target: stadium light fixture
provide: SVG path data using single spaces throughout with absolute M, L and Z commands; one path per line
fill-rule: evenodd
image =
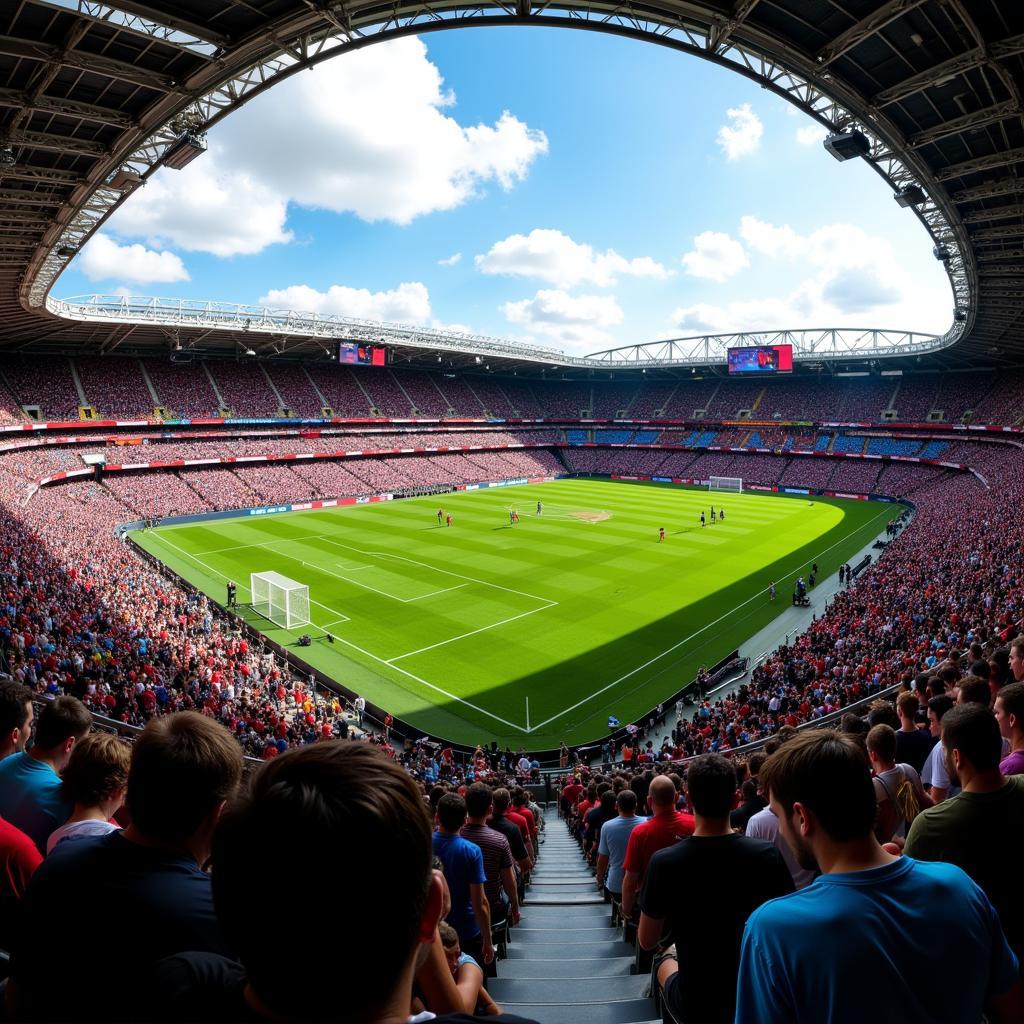
M 952 258 L 952 254 L 948 247 L 940 243 L 933 248 L 933 254 L 936 259 L 942 262 L 947 262 Z
M 923 205 L 927 198 L 924 192 L 917 184 L 905 186 L 894 194 L 894 198 L 899 206 L 905 208 Z
M 205 133 L 194 131 L 185 131 L 169 146 L 164 155 L 163 162 L 168 167 L 179 170 L 185 167 L 198 156 L 206 151 L 207 145 Z
M 846 132 L 836 132 L 829 135 L 823 140 L 823 148 L 837 160 L 842 162 L 859 157 L 867 157 L 870 151 L 870 144 L 866 136 L 860 131 L 853 130 Z
M 5 168 L 13 168 L 16 163 L 13 147 L 8 144 L 0 147 L 0 167 Z

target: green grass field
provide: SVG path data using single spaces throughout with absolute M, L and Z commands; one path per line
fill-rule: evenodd
M 311 632 L 313 646 L 295 652 L 325 673 L 425 731 L 464 743 L 491 740 L 537 750 L 592 740 L 604 734 L 609 713 L 627 723 L 692 679 L 699 664 L 717 662 L 787 608 L 794 578 L 816 561 L 828 575 L 900 512 L 899 506 L 754 493 L 726 494 L 677 487 L 581 479 L 451 494 L 435 497 L 170 527 L 133 534 L 140 545 L 220 602 L 228 577 L 238 581 L 240 606 L 249 602 L 249 573 L 272 569 L 309 586 L 312 624 L 289 633 L 243 607 L 246 618 L 275 641 L 293 646 L 299 633 Z M 698 516 L 712 504 L 727 511 L 726 520 L 701 529 Z M 438 505 L 453 516 L 453 527 L 437 526 Z M 780 598 L 771 605 L 765 591 L 774 579 Z M 510 527 L 508 509 L 519 510 L 520 524 Z M 656 538 L 660 526 L 667 528 L 665 544 Z

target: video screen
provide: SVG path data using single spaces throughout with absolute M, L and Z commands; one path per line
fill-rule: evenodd
M 728 348 L 728 374 L 754 374 L 791 373 L 793 368 L 792 345 L 777 345 L 736 348 Z
M 384 366 L 386 362 L 386 349 L 359 343 L 340 342 L 338 359 L 339 363 L 349 365 L 363 365 Z

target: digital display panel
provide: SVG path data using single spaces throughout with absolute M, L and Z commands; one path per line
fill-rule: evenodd
M 792 345 L 786 345 L 728 348 L 728 374 L 759 374 L 790 373 L 793 369 Z
M 386 349 L 355 342 L 340 342 L 338 360 L 341 364 L 352 365 L 363 365 L 384 366 L 386 362 Z

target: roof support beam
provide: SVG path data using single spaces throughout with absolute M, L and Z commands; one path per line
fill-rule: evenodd
M 737 0 L 733 5 L 732 12 L 725 21 L 712 26 L 708 36 L 708 49 L 714 52 L 726 45 L 729 39 L 751 14 L 760 0 Z
M 1024 261 L 1024 249 L 1007 249 L 999 251 L 980 252 L 975 254 L 975 259 L 978 264 L 990 264 L 997 263 L 1002 260 L 1019 260 Z
M 1001 151 L 984 157 L 973 159 L 954 164 L 936 172 L 935 176 L 937 180 L 944 181 L 978 172 L 1002 167 L 1018 163 L 1024 162 L 1024 147 Z
M 0 88 L 0 107 L 12 107 L 24 111 L 66 115 L 126 129 L 136 126 L 136 122 L 125 113 L 74 100 L 40 96 L 33 98 L 27 93 L 14 89 Z
M 1009 239 L 1016 240 L 1024 239 L 1024 226 L 1005 226 L 1003 227 L 991 227 L 974 230 L 969 233 L 973 244 L 1001 241 Z
M 63 204 L 65 197 L 44 193 L 18 189 L 8 189 L 0 188 L 0 206 L 12 205 L 17 206 L 42 207 L 58 207 Z
M 13 145 L 21 145 L 54 152 L 101 157 L 109 155 L 108 147 L 100 143 L 69 137 L 39 132 L 17 130 L 6 133 L 5 140 Z
M 971 224 L 1024 216 L 1024 204 L 1012 204 L 990 209 L 974 210 L 965 213 L 962 217 L 963 222 Z M 1024 226 L 1020 230 L 1024 235 Z
M 0 180 L 11 179 L 58 185 L 75 186 L 85 183 L 86 179 L 82 173 L 20 164 L 16 164 L 13 168 L 0 168 Z
M 1016 100 L 1009 100 L 975 112 L 972 112 L 950 120 L 912 136 L 908 140 L 908 146 L 915 148 L 932 143 L 965 130 L 979 128 L 1005 119 L 1012 116 L 1020 116 L 1021 110 Z
M 223 48 L 229 47 L 231 41 L 230 37 L 211 28 L 207 25 L 195 23 L 177 15 L 170 14 L 163 10 L 158 10 L 135 0 L 110 0 L 111 5 L 117 9 L 174 29 L 207 42 L 213 43 Z
M 922 5 L 925 0 L 889 0 L 873 12 L 852 26 L 821 49 L 816 56 L 819 65 L 826 66 L 904 14 Z
M 0 54 L 47 63 L 55 63 L 129 82 L 170 94 L 179 93 L 175 79 L 155 71 L 147 71 L 129 63 L 77 50 L 64 50 L 60 47 L 8 36 L 0 36 Z
M 1024 193 L 1024 178 L 1009 177 L 963 190 L 952 194 L 953 201 L 959 203 Z

